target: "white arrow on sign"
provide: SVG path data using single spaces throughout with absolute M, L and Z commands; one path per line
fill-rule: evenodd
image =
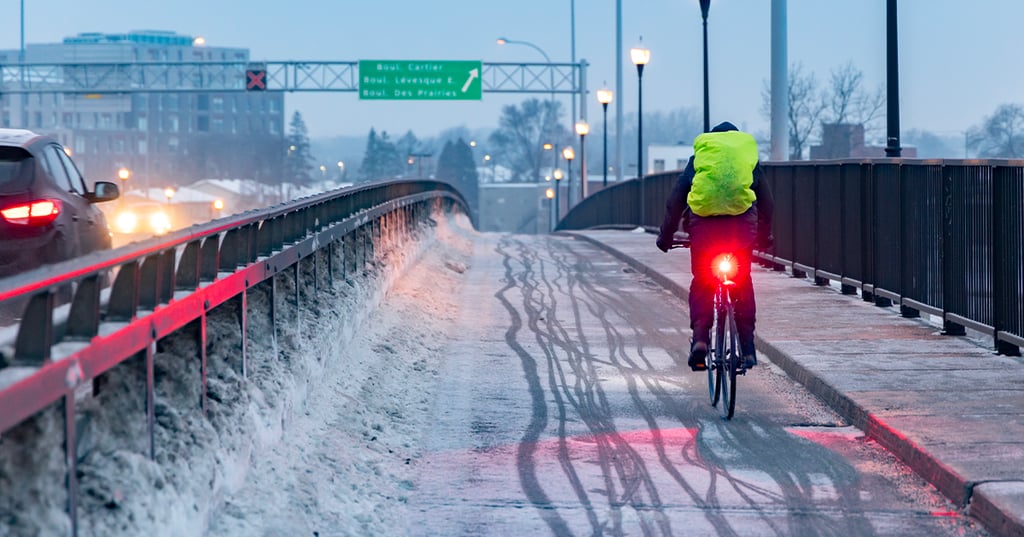
M 469 77 L 462 87 L 461 91 L 463 93 L 467 92 L 473 80 L 479 77 L 479 73 L 478 69 L 472 69 L 469 74 Z

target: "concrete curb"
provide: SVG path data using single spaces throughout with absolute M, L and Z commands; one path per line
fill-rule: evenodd
M 788 375 L 822 400 L 835 411 L 891 452 L 924 479 L 934 486 L 949 499 L 961 507 L 966 507 L 968 515 L 977 520 L 995 535 L 1024 537 L 1024 516 L 1018 510 L 1024 503 L 1024 493 L 1019 492 L 1021 483 L 983 483 L 968 482 L 964 477 L 883 420 L 870 412 L 767 340 L 757 334 L 755 342 L 760 354 L 768 358 Z M 564 231 L 557 234 L 583 240 L 607 252 L 684 300 L 688 298 L 688 289 L 651 267 L 602 241 L 578 232 Z

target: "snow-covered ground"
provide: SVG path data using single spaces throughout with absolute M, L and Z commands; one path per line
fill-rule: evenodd
M 97 394 L 79 406 L 79 536 L 116 536 L 385 535 L 403 526 L 405 497 L 412 483 L 412 466 L 434 388 L 442 349 L 436 336 L 455 312 L 452 297 L 473 251 L 472 230 L 467 218 L 436 213 L 435 224 L 421 227 L 415 244 L 381 244 L 371 270 L 331 283 L 325 277 L 326 258 L 318 256 L 319 272 L 311 261 L 302 263 L 299 305 L 294 300 L 295 283 L 291 270 L 277 275 L 277 338 L 268 317 L 270 295 L 267 281 L 248 294 L 248 380 L 240 375 L 238 299 L 210 312 L 208 319 L 208 412 L 200 412 L 200 366 L 194 325 L 159 343 L 156 356 L 156 462 L 148 460 L 143 359 L 129 360 L 102 377 Z M 52 408 L 0 437 L 0 536 L 66 535 L 61 409 Z M 319 274 L 318 289 L 313 287 L 314 274 Z

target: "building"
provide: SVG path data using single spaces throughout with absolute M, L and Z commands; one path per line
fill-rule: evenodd
M 662 145 L 652 144 L 647 147 L 647 166 L 644 174 L 657 173 L 674 170 L 684 170 L 689 159 L 694 154 L 692 145 L 679 143 L 672 145 Z
M 25 128 L 54 135 L 69 149 L 88 180 L 113 180 L 121 167 L 130 169 L 134 188 L 154 188 L 187 184 L 204 177 L 247 177 L 273 183 L 283 170 L 284 124 L 283 95 L 279 92 L 233 92 L 183 92 L 103 94 L 67 94 L 55 93 L 9 94 L 0 96 L 0 126 Z M 198 62 L 249 62 L 249 49 L 207 46 L 192 37 L 164 31 L 135 31 L 124 34 L 83 33 L 53 44 L 29 44 L 25 50 L 25 63 L 44 64 L 142 62 L 194 64 Z M 0 64 L 18 64 L 19 50 L 0 50 Z M 131 82 L 125 79 L 125 88 L 131 89 Z
M 822 123 L 822 145 L 810 146 L 810 160 L 857 158 L 885 158 L 885 147 L 879 146 L 869 146 L 865 144 L 865 132 L 863 124 L 832 123 Z M 900 155 L 905 158 L 916 158 L 917 154 L 915 147 L 903 147 Z

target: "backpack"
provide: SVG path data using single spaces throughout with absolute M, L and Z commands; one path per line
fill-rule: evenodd
M 738 215 L 748 211 L 756 199 L 756 195 L 751 188 L 753 180 L 753 171 L 758 162 L 758 150 L 756 141 L 750 134 L 740 131 L 705 132 L 695 137 L 693 162 L 695 173 L 687 201 L 692 212 L 700 216 Z

